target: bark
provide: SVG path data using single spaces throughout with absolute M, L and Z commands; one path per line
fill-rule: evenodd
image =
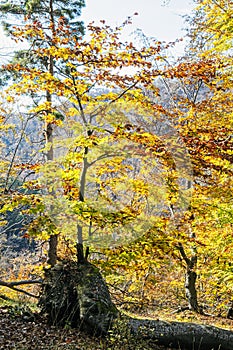
M 196 281 L 197 275 L 195 271 L 188 269 L 187 270 L 185 278 L 185 288 L 186 296 L 188 300 L 188 303 L 189 309 L 194 311 L 199 312 L 199 308 L 198 304 L 196 286 Z
M 49 263 L 52 267 L 53 266 L 56 264 L 57 258 L 57 254 L 58 236 L 56 235 L 51 235 L 49 240 L 48 259 L 48 265 Z M 46 127 L 46 143 L 50 143 L 50 147 L 47 153 L 47 161 L 52 161 L 54 157 L 53 154 L 53 128 L 52 124 L 47 124 Z M 47 94 L 47 101 L 51 102 L 51 95 L 48 91 Z M 51 211 L 52 211 L 52 206 L 50 207 Z
M 57 261 L 57 254 L 58 236 L 56 235 L 51 235 L 49 239 L 48 259 L 48 264 L 52 266 L 56 266 L 55 265 Z
M 233 332 L 215 327 L 211 326 L 194 324 L 195 323 L 171 322 L 167 322 L 156 320 L 138 320 L 131 318 L 128 323 L 131 330 L 135 336 L 141 339 L 149 340 L 151 345 L 151 350 L 158 345 L 163 345 L 182 350 L 233 350 Z
M 84 154 L 83 165 L 80 179 L 79 190 L 79 200 L 80 202 L 84 202 L 85 196 L 85 188 L 87 171 L 89 166 L 89 164 L 87 160 L 87 156 L 89 151 L 88 147 L 84 147 Z M 78 263 L 82 264 L 86 262 L 86 258 L 84 254 L 83 239 L 83 227 L 78 222 L 77 227 L 77 243 L 76 247 L 77 251 L 77 259 Z
M 233 319 L 233 303 L 228 309 L 227 314 L 227 318 L 229 319 Z
M 197 263 L 197 256 L 195 250 L 194 250 L 193 254 L 190 259 L 187 256 L 184 249 L 183 245 L 181 243 L 177 246 L 180 252 L 182 258 L 186 264 L 185 285 L 185 291 L 188 302 L 188 306 L 190 310 L 192 310 L 196 312 L 200 312 L 200 310 L 198 304 L 198 300 L 196 286 L 196 281 L 197 275 L 195 271 Z
M 79 243 L 80 241 L 80 239 L 76 246 L 77 252 L 77 259 L 79 264 L 83 264 L 86 263 L 87 260 L 85 256 L 84 255 L 83 243 Z M 79 226 L 78 225 L 78 230 L 83 228 Z
M 73 262 L 62 262 L 46 271 L 44 282 L 42 286 L 42 291 L 39 303 L 42 309 L 42 313 L 47 314 L 49 323 L 58 326 L 64 326 L 68 325 L 72 327 L 84 330 L 93 335 L 100 335 L 107 334 L 113 320 L 118 316 L 118 312 L 112 301 L 106 284 L 97 268 L 89 263 L 78 264 Z

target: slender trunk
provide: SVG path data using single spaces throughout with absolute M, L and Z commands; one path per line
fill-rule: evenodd
M 56 265 L 57 257 L 57 252 L 58 238 L 57 234 L 55 235 L 51 235 L 49 240 L 48 259 L 48 263 L 52 266 Z M 46 124 L 46 141 L 50 146 L 50 147 L 47 153 L 47 161 L 51 161 L 54 159 L 53 140 L 53 124 L 51 123 Z M 52 38 L 55 34 L 55 26 L 54 15 L 53 4 L 53 0 L 50 0 L 50 24 L 52 32 Z M 54 75 L 54 63 L 53 58 L 51 55 L 49 58 L 49 65 L 48 70 L 51 75 Z M 46 98 L 47 102 L 52 103 L 52 98 L 51 94 L 48 90 L 46 93 Z M 52 212 L 52 207 L 51 210 Z
M 55 235 L 51 235 L 49 239 L 48 259 L 48 264 L 52 266 L 53 266 L 56 264 L 57 258 L 57 253 L 58 237 L 56 233 Z M 51 161 L 54 159 L 53 150 L 53 125 L 50 123 L 46 125 L 46 133 L 47 143 L 50 144 L 50 147 L 47 154 L 47 161 Z M 51 93 L 50 95 L 47 91 L 47 101 L 51 101 Z M 52 205 L 51 204 L 50 210 L 53 211 Z M 51 194 L 55 196 L 55 193 L 54 192 Z
M 85 189 L 86 177 L 88 168 L 88 164 L 89 165 L 87 160 L 88 150 L 89 152 L 88 147 L 85 147 L 84 152 L 83 166 L 80 181 L 79 196 L 79 200 L 83 202 L 84 202 L 85 194 Z
M 84 152 L 83 168 L 82 169 L 80 181 L 79 196 L 79 201 L 84 202 L 85 196 L 85 189 L 86 177 L 89 164 L 88 163 L 87 159 L 88 151 L 88 147 L 85 147 Z M 77 252 L 77 257 L 78 263 L 82 264 L 86 262 L 86 258 L 84 254 L 83 241 L 83 227 L 79 224 L 77 224 L 77 246 L 76 244 Z
M 188 266 L 185 278 L 185 288 L 186 296 L 188 301 L 188 305 L 189 309 L 194 311 L 199 312 L 198 301 L 197 297 L 196 284 L 196 280 L 197 276 L 196 272 L 191 269 Z
M 57 234 L 55 235 L 51 235 L 49 239 L 48 259 L 48 264 L 52 266 L 54 266 L 56 264 L 57 260 L 57 252 L 58 238 Z
M 48 264 L 52 266 L 54 266 L 56 264 L 57 258 L 57 253 L 58 237 L 56 233 L 55 235 L 51 235 L 49 239 L 48 258 Z M 46 125 L 46 141 L 50 146 L 49 150 L 47 152 L 47 161 L 51 161 L 54 159 L 53 148 L 53 125 L 50 123 Z M 47 101 L 50 101 L 51 103 L 51 95 L 48 91 L 47 93 Z M 51 204 L 50 210 L 52 213 L 53 209 L 52 206 Z M 51 194 L 55 196 L 55 193 L 53 193 Z
M 194 311 L 196 312 L 200 312 L 200 310 L 198 304 L 198 300 L 196 288 L 196 281 L 197 275 L 195 271 L 197 263 L 197 255 L 195 249 L 193 250 L 193 254 L 190 259 L 187 256 L 184 249 L 183 245 L 179 242 L 178 248 L 182 257 L 186 264 L 185 285 L 185 289 L 186 295 L 188 302 L 189 309 Z

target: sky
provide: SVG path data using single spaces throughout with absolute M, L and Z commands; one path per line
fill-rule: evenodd
M 185 27 L 182 15 L 189 14 L 194 6 L 193 1 L 189 0 L 129 0 L 86 0 L 86 7 L 82 12 L 82 18 L 86 24 L 93 20 L 97 22 L 102 19 L 106 20 L 107 23 L 113 26 L 120 25 L 127 17 L 132 15 L 136 12 L 139 14 L 133 18 L 133 24 L 128 28 L 129 33 L 138 28 L 142 29 L 147 36 L 151 36 L 162 41 L 173 41 L 184 36 L 185 32 L 181 30 Z M 166 5 L 163 3 L 169 3 Z
M 87 24 L 92 21 L 106 20 L 106 23 L 112 26 L 120 25 L 127 17 L 132 15 L 136 12 L 139 14 L 133 18 L 133 24 L 129 26 L 125 34 L 127 40 L 133 40 L 130 34 L 138 28 L 142 30 L 147 36 L 151 36 L 161 41 L 173 41 L 184 36 L 184 31 L 181 30 L 185 27 L 182 15 L 189 14 L 194 5 L 192 0 L 112 0 L 86 0 L 86 7 L 83 9 L 81 19 Z M 14 44 L 7 38 L 3 34 L 3 32 L 0 28 L 0 55 L 13 50 Z M 178 54 L 182 52 L 184 44 L 179 44 L 176 49 Z M 166 5 L 163 3 L 169 3 Z

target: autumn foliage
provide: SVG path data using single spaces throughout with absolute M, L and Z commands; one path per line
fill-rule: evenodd
M 9 114 L 18 113 L 23 121 L 28 117 L 35 120 L 40 131 L 40 146 L 36 148 L 36 157 L 24 162 L 16 150 L 10 159 L 2 157 L 0 164 L 2 174 L 0 203 L 3 228 L 5 224 L 4 214 L 17 208 L 30 218 L 23 226 L 25 236 L 45 241 L 55 234 L 59 237 L 58 258 L 81 259 L 76 250 L 76 244 L 84 248 L 83 255 L 101 267 L 109 284 L 122 291 L 121 296 L 129 305 L 136 300 L 160 305 L 162 296 L 166 293 L 173 306 L 185 305 L 184 278 L 186 273 L 185 286 L 190 308 L 202 313 L 206 308 L 217 314 L 224 314 L 232 300 L 232 195 L 232 156 L 233 152 L 232 129 L 232 107 L 233 103 L 231 91 L 232 8 L 229 1 L 200 0 L 191 22 L 189 54 L 174 63 L 168 64 L 166 54 L 167 44 L 154 40 L 146 46 L 121 41 L 121 33 L 127 24 L 112 29 L 102 21 L 101 25 L 89 24 L 86 37 L 77 36 L 61 16 L 56 26 L 45 29 L 39 19 L 25 18 L 25 26 L 14 27 L 13 38 L 17 41 L 35 42 L 30 51 L 42 64 L 33 66 L 11 63 L 4 66 L 4 70 L 17 75 L 17 80 L 5 88 L 2 96 L 0 125 L 2 154 L 6 155 L 7 151 L 4 134 L 20 132 L 26 143 L 31 141 L 26 136 L 26 131 L 16 129 L 15 122 L 9 123 Z M 54 139 L 48 141 L 43 133 L 44 125 L 52 126 Z M 45 162 L 45 155 L 53 147 L 54 158 Z M 196 300 L 189 299 L 193 286 Z M 47 68 L 52 58 L 53 72 Z M 187 278 L 193 279 L 188 286 Z

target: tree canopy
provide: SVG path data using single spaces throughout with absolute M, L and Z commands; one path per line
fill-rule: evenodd
M 21 24 L 9 27 L 11 36 L 17 41 L 23 40 L 31 44 L 27 54 L 34 58 L 30 61 L 15 60 L 1 67 L 10 77 L 10 83 L 5 86 L 1 99 L 0 137 L 1 143 L 1 192 L 0 207 L 2 230 L 6 226 L 7 213 L 17 210 L 28 219 L 22 222 L 23 236 L 43 241 L 58 238 L 53 247 L 55 259 L 72 259 L 83 265 L 88 259 L 103 269 L 107 282 L 123 290 L 126 303 L 135 300 L 147 300 L 150 304 L 158 291 L 160 296 L 167 292 L 176 305 L 185 304 L 185 294 L 190 309 L 202 314 L 207 308 L 213 313 L 226 313 L 232 298 L 232 226 L 233 222 L 232 191 L 232 154 L 233 150 L 232 131 L 233 126 L 231 85 L 232 79 L 232 3 L 225 0 L 197 1 L 197 6 L 189 22 L 187 54 L 173 62 L 167 58 L 167 49 L 174 46 L 154 39 L 137 45 L 131 42 L 122 42 L 121 33 L 128 21 L 116 28 L 109 27 L 104 20 L 98 25 L 91 23 L 86 28 L 87 36 L 83 36 L 82 26 L 75 21 L 85 3 L 81 1 L 27 1 L 10 7 L 8 3 L 1 5 L 0 9 L 7 19 L 9 15 L 20 16 Z

